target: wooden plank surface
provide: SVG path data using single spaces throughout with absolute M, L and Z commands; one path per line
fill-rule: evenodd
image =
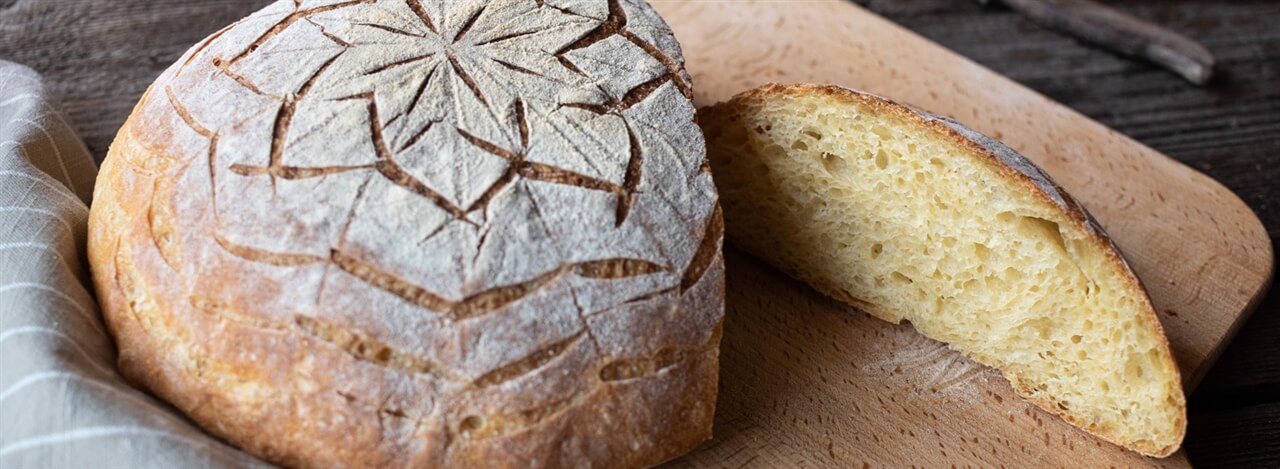
M 973 2 L 950 0 L 862 0 L 868 7 L 1173 156 L 1221 180 L 1251 203 L 1274 233 L 1280 233 L 1280 186 L 1274 156 L 1280 145 L 1280 75 L 1280 31 L 1268 26 L 1280 21 L 1280 4 L 1268 1 L 1216 2 L 1143 0 L 1121 4 L 1122 8 L 1166 23 L 1204 40 L 1218 54 L 1225 78 L 1206 89 L 1191 88 L 1156 68 L 1118 58 L 1036 27 L 1006 10 L 977 7 Z M 114 133 L 146 85 L 184 50 L 206 35 L 268 3 L 263 0 L 121 0 L 109 2 L 90 0 L 0 0 L 0 58 L 26 63 L 45 74 L 64 101 L 96 156 L 103 156 Z M 1280 412 L 1265 413 L 1280 380 L 1280 300 L 1273 293 L 1192 398 L 1191 431 L 1186 444 L 1196 465 L 1250 463 L 1275 465 L 1276 453 L 1257 443 L 1257 435 L 1275 435 L 1280 426 Z M 1224 419 L 1257 414 L 1265 418 L 1248 418 L 1233 426 Z M 731 254 L 730 263 L 754 262 Z M 726 376 L 734 373 L 727 360 Z M 1250 407 L 1235 410 L 1237 402 Z
M 1273 263 L 1270 243 L 1264 228 L 1249 208 L 1221 184 L 1077 113 L 860 8 L 839 0 L 682 2 L 654 1 L 678 34 L 696 85 L 696 103 L 707 106 L 765 82 L 804 82 L 833 83 L 858 88 L 953 117 L 970 126 L 1002 140 L 1042 166 L 1101 221 L 1145 283 L 1152 296 L 1187 383 L 1192 388 L 1235 328 L 1244 311 L 1257 303 L 1269 282 Z
M 1197 382 L 1244 316 L 1262 296 L 1273 272 L 1271 246 L 1262 225 L 1247 206 L 1219 183 L 1099 124 L 859 8 L 838 0 L 703 2 L 670 2 L 654 1 L 681 40 L 696 87 L 699 106 L 722 101 L 736 93 L 766 82 L 834 83 L 865 90 L 948 115 L 1003 140 L 1041 165 L 1100 219 L 1149 288 L 1189 389 Z M 957 379 L 963 387 L 995 395 L 1009 386 L 998 379 L 974 381 L 967 372 L 949 378 L 951 367 L 915 366 L 886 375 L 848 366 L 915 354 L 970 370 L 973 364 L 926 341 L 888 340 L 876 329 L 879 344 L 867 352 L 830 355 L 825 363 L 828 380 L 816 387 L 820 396 L 841 396 L 857 403 L 896 397 L 929 409 L 965 407 L 965 412 L 937 418 L 902 404 L 883 406 L 870 414 L 884 419 L 885 425 L 871 425 L 871 433 L 890 434 L 915 428 L 939 431 L 891 443 L 833 438 L 832 458 L 844 451 L 864 460 L 909 455 L 904 464 L 994 463 L 1067 465 L 1084 461 L 1089 465 L 1156 463 L 1131 460 L 1132 455 L 1114 448 L 1076 445 L 1067 436 L 1074 431 L 1057 419 L 1045 423 L 1044 452 L 1008 452 L 993 460 L 975 460 L 977 453 L 946 452 L 944 439 L 980 435 L 1013 439 L 1021 449 L 1032 432 L 1000 413 L 1009 405 L 968 395 L 960 403 L 938 397 L 939 378 L 950 388 Z M 769 420 L 777 414 L 732 402 L 762 400 L 752 386 L 761 382 L 795 383 L 794 371 L 813 359 L 773 345 L 750 363 L 755 374 L 739 383 L 727 367 L 717 430 L 722 432 L 714 448 L 779 464 L 795 463 L 795 456 L 748 448 L 762 441 L 787 447 L 802 446 L 818 437 L 814 431 L 847 431 L 855 422 L 811 423 L 803 417 L 849 415 L 847 408 L 830 413 L 831 403 L 783 402 L 801 422 Z M 812 313 L 811 306 L 788 307 L 740 297 L 741 291 L 765 290 L 764 296 L 787 294 L 730 266 L 730 318 Z M 768 343 L 778 328 L 748 328 L 727 328 L 726 352 L 743 343 Z M 709 450 L 686 459 L 694 465 L 719 464 L 724 455 Z M 741 434 L 737 426 L 765 419 L 758 435 Z M 862 382 L 901 384 L 888 391 Z M 792 333 L 811 335 L 835 324 Z M 1185 464 L 1179 455 L 1160 464 Z M 875 327 L 874 323 L 859 323 L 854 331 Z M 1062 436 L 1057 447 L 1051 434 Z

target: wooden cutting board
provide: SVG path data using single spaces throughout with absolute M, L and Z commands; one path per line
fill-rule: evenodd
M 951 116 L 1014 147 L 1047 170 L 1103 223 L 1149 289 L 1190 391 L 1269 286 L 1274 259 L 1265 229 L 1243 202 L 1217 182 L 1145 146 L 865 10 L 841 0 L 723 1 L 653 0 L 655 6 L 676 31 L 695 82 L 698 106 L 706 106 L 768 81 L 832 83 L 861 89 Z M 831 300 L 730 248 L 726 331 L 722 347 L 722 376 L 714 439 L 675 465 L 699 467 L 740 466 L 1004 466 L 1008 467 L 1189 466 L 1183 452 L 1162 460 L 1145 458 L 1094 438 L 1016 397 L 1005 378 L 916 333 L 908 324 L 892 326 Z

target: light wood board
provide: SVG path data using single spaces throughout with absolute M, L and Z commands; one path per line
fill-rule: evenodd
M 677 33 L 695 82 L 697 104 L 703 107 L 765 82 L 833 83 L 865 90 L 947 115 L 1002 140 L 1042 166 L 1101 220 L 1150 291 L 1190 392 L 1270 283 L 1274 259 L 1266 231 L 1245 204 L 1217 182 L 1032 91 L 858 7 L 840 0 L 724 1 L 652 1 Z M 715 440 L 675 464 L 698 467 L 752 465 L 923 466 L 1189 466 L 1183 452 L 1162 460 L 1145 458 L 1091 437 L 1018 398 L 999 374 L 913 332 L 910 326 L 886 324 L 829 299 L 730 248 L 726 332 L 722 348 L 722 374 Z

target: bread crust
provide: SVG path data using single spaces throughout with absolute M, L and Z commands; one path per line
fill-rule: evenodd
M 280 142 L 278 110 L 301 103 L 309 85 L 284 96 L 263 97 L 279 74 L 255 82 L 227 64 L 240 45 L 270 52 L 271 40 L 297 26 L 345 43 L 331 25 L 338 8 L 362 7 L 376 2 L 356 0 L 302 10 L 292 2 L 279 2 L 199 43 L 152 85 L 120 131 L 100 172 L 90 216 L 89 261 L 106 322 L 120 350 L 119 368 L 128 381 L 168 401 L 212 433 L 270 462 L 290 467 L 557 467 L 572 466 L 645 467 L 682 455 L 710 437 L 717 392 L 718 352 L 724 300 L 723 227 L 710 175 L 699 169 L 706 158 L 686 90 L 690 82 L 669 29 L 644 3 L 625 1 L 598 2 L 601 11 L 639 25 L 630 54 L 658 53 L 663 74 L 633 106 L 652 106 L 647 115 L 628 115 L 634 151 L 657 157 L 655 128 L 678 142 L 635 181 L 630 213 L 575 239 L 579 254 L 601 256 L 567 260 L 520 288 L 506 288 L 525 279 L 474 278 L 463 292 L 479 292 L 455 301 L 427 290 L 435 280 L 388 274 L 389 267 L 359 260 L 377 250 L 319 255 L 300 245 L 289 252 L 251 246 L 228 231 L 252 232 L 261 218 L 227 219 L 227 203 L 249 206 L 251 200 L 214 196 L 236 170 L 225 155 L 269 141 L 237 136 L 265 127 L 270 142 Z M 639 248 L 619 236 L 611 246 L 592 236 L 630 231 L 664 237 L 670 244 Z M 556 329 L 554 319 L 527 320 L 529 313 L 566 311 L 563 317 L 582 321 L 580 330 Z M 322 272 L 331 292 L 296 301 L 313 271 Z M 267 101 L 266 111 L 206 112 L 227 104 L 197 98 L 212 91 L 245 109 Z M 665 190 L 677 191 L 678 210 L 660 212 L 654 199 Z M 271 205 L 313 196 L 323 201 L 327 188 L 281 194 Z M 271 189 L 279 189 L 305 173 L 272 173 Z M 530 244 L 530 264 L 552 255 Z M 448 25 L 435 26 L 482 35 L 480 27 Z M 540 132 L 521 122 L 512 135 Z M 604 251 L 600 246 L 631 249 L 629 256 Z M 442 259 L 451 253 L 436 251 L 418 260 Z M 481 226 L 502 210 L 485 210 Z M 543 214 L 568 208 L 534 207 Z M 495 232 L 489 242 L 507 241 Z
M 1159 339 L 1163 367 L 1173 376 L 1170 394 L 1176 397 L 1181 416 L 1178 425 L 1178 436 L 1174 443 L 1159 447 L 1153 445 L 1128 443 L 1069 414 L 1047 399 L 1035 396 L 1031 385 L 1008 373 L 1004 373 L 1016 392 L 1025 399 L 1102 439 L 1148 456 L 1165 457 L 1176 452 L 1185 434 L 1186 424 L 1185 396 L 1181 388 L 1181 375 L 1147 290 L 1101 225 L 1074 199 L 1035 164 L 1008 146 L 947 117 L 937 115 L 878 96 L 835 85 L 771 83 L 740 93 L 729 101 L 699 110 L 704 119 L 731 119 L 740 112 L 737 103 L 780 96 L 825 96 L 842 102 L 862 104 L 884 113 L 890 113 L 915 124 L 967 149 L 1007 180 L 1023 186 L 1027 192 L 1050 204 L 1079 230 L 1098 251 L 1105 254 L 1107 261 L 1128 282 L 1130 291 L 1141 301 L 1143 321 Z M 902 316 L 852 296 L 849 292 L 833 285 L 815 284 L 817 290 L 888 322 L 900 323 Z M 992 361 L 981 357 L 969 357 L 990 365 Z

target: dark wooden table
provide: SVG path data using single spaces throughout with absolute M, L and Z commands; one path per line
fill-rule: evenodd
M 1216 178 L 1241 196 L 1260 216 L 1275 245 L 1280 233 L 1280 84 L 1280 2 L 1265 0 L 1224 2 L 1181 0 L 1133 0 L 1115 5 L 1134 14 L 1173 27 L 1202 41 L 1218 57 L 1221 75 L 1207 88 L 1196 88 L 1153 66 L 1121 58 L 1043 29 L 1005 9 L 979 7 L 976 2 L 961 0 L 858 0 L 860 4 Z M 145 86 L 194 42 L 267 3 L 263 0 L 0 0 L 0 58 L 25 63 L 45 75 L 99 160 Z M 1194 465 L 1205 467 L 1280 467 L 1280 293 L 1274 291 L 1264 300 L 1202 384 L 1190 396 L 1190 427 L 1185 446 Z

